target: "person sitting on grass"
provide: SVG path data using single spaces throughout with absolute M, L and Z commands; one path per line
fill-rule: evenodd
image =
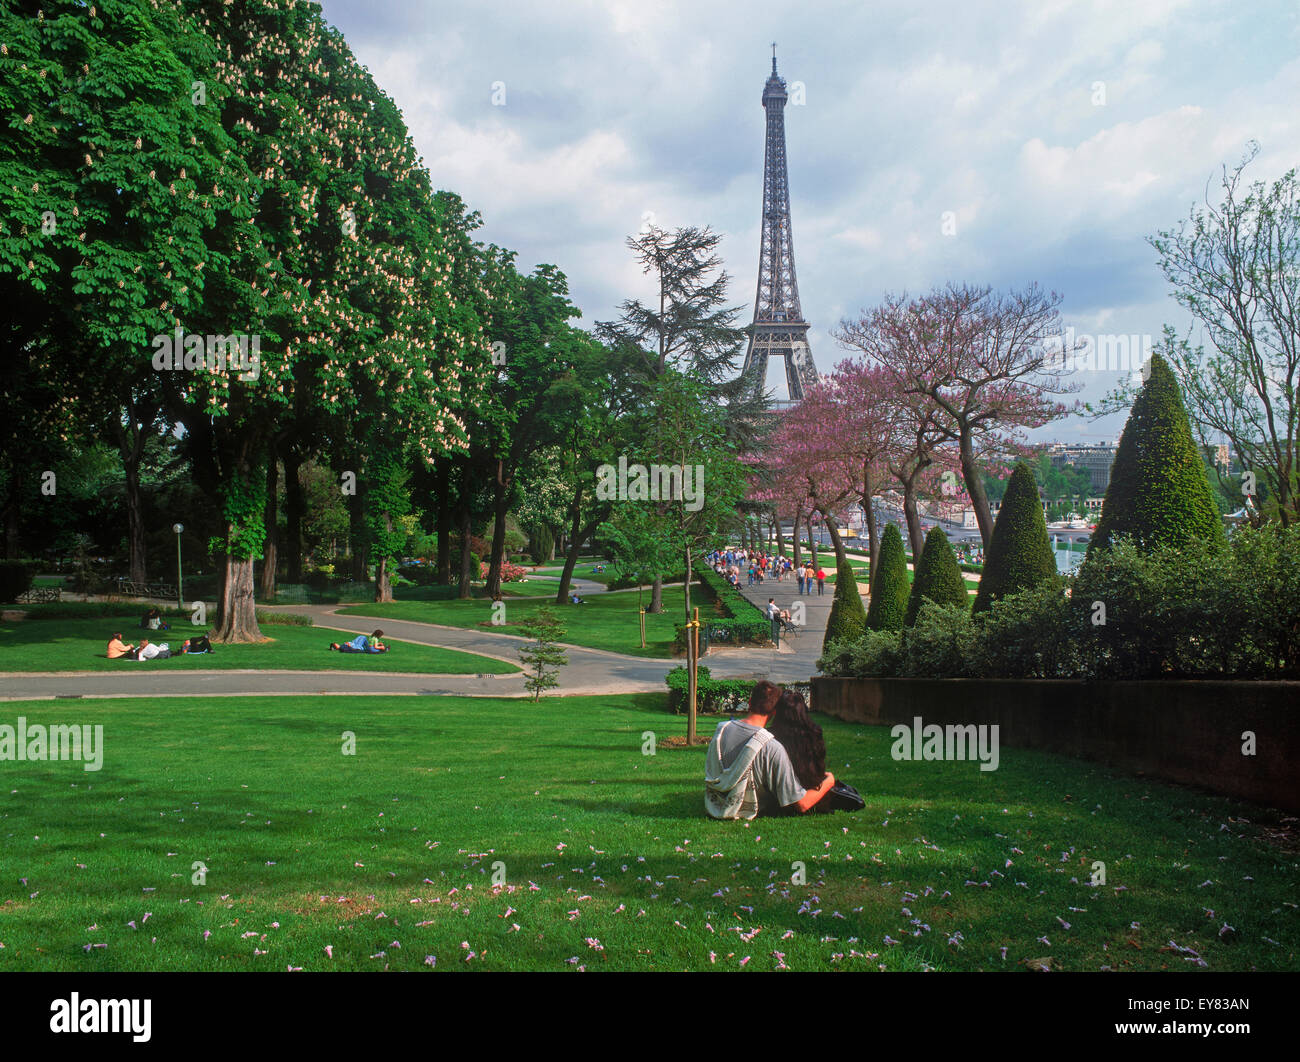
M 777 708 L 781 695 L 781 689 L 765 679 L 755 684 L 749 700 L 749 716 L 720 723 L 709 745 L 706 763 L 705 809 L 711 817 L 719 819 L 752 819 L 760 814 L 805 813 L 818 804 L 834 785 L 834 777 L 827 772 L 820 784 L 810 789 L 801 784 L 793 769 L 790 758 L 780 741 L 766 728 Z
M 141 661 L 168 659 L 172 656 L 168 643 L 151 643 L 148 638 L 142 638 L 135 659 Z
M 585 603 L 583 599 L 575 592 L 571 593 L 570 602 L 571 604 L 578 605 Z
M 386 652 L 389 648 L 379 640 L 383 634 L 382 630 L 376 630 L 370 635 L 359 635 L 348 643 L 331 643 L 330 649 L 346 653 L 355 653 L 359 652 L 374 653 Z
M 786 689 L 781 694 L 769 726 L 772 734 L 785 750 L 799 783 L 806 788 L 814 786 L 819 780 L 829 776 L 825 769 L 826 751 L 822 728 L 812 720 L 803 697 L 794 690 Z M 866 805 L 855 788 L 845 783 L 833 781 L 832 789 L 827 797 L 816 805 L 816 812 L 859 811 Z
M 115 632 L 107 646 L 107 659 L 136 659 L 137 651 L 135 644 L 126 645 L 122 641 L 122 636 L 121 632 Z
M 162 616 L 161 612 L 157 607 L 153 607 L 144 614 L 141 621 L 141 626 L 143 629 L 156 630 L 170 630 L 169 626 L 162 621 Z

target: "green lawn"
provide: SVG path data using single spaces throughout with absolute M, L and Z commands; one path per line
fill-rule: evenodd
M 1300 938 L 1294 902 L 1300 889 L 1296 852 L 1268 839 L 1278 814 L 1035 752 L 1003 749 L 998 771 L 982 773 L 974 763 L 894 762 L 888 730 L 824 720 L 830 768 L 856 784 L 869 802 L 863 814 L 721 823 L 702 816 L 703 748 L 642 751 L 645 730 L 664 738 L 685 728 L 656 695 L 523 701 L 441 697 L 112 700 L 7 704 L 0 722 L 104 724 L 103 767 L 91 773 L 75 762 L 5 762 L 0 799 L 0 970 L 216 970 L 541 969 L 704 969 L 1013 970 L 1047 956 L 1064 970 L 1200 968 L 1170 946 L 1192 950 L 1213 969 L 1295 969 Z M 1093 861 L 1106 862 L 1106 886 L 1088 885 Z M 355 733 L 355 757 L 341 754 L 343 732 Z M 791 884 L 798 863 L 806 868 L 806 884 Z
M 384 618 L 423 622 L 516 635 L 523 633 L 518 627 L 532 616 L 537 608 L 547 604 L 559 615 L 567 630 L 564 643 L 651 658 L 670 658 L 675 627 L 683 622 L 683 590 L 678 586 L 663 589 L 663 613 L 646 615 L 646 649 L 640 649 L 638 598 L 636 591 L 592 595 L 581 605 L 556 606 L 552 601 L 518 602 L 505 599 L 504 625 L 492 626 L 493 603 L 482 597 L 466 600 L 451 598 L 447 588 L 435 587 L 396 591 L 397 601 L 390 604 L 367 604 L 350 606 L 338 610 L 342 615 L 374 617 L 380 627 Z M 706 615 L 708 604 L 697 591 L 693 596 Z M 648 588 L 642 599 L 643 606 L 651 600 Z M 554 594 L 554 584 L 550 585 L 549 596 Z
M 385 654 L 345 654 L 328 650 L 330 643 L 350 638 L 344 632 L 283 624 L 265 624 L 261 631 L 273 640 L 262 644 L 216 645 L 213 653 L 151 661 L 107 660 L 104 651 L 113 632 L 121 631 L 127 644 L 138 644 L 143 631 L 133 627 L 140 617 L 136 609 L 129 616 L 89 618 L 35 618 L 0 621 L 0 672 L 40 671 L 203 670 L 268 669 L 412 672 L 435 674 L 513 673 L 521 670 L 515 665 L 475 654 L 384 639 L 392 648 Z M 186 638 L 202 633 L 203 628 L 191 627 L 187 617 L 168 616 L 172 630 L 150 634 L 151 640 L 168 642 L 175 652 Z

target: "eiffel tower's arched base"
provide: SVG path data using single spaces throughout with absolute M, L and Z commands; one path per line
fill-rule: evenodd
M 762 325 L 754 326 L 757 330 L 751 339 L 741 376 L 752 374 L 755 388 L 761 391 L 766 382 L 768 358 L 780 357 L 784 360 L 789 398 L 793 401 L 800 401 L 817 382 L 818 377 L 806 336 L 808 325 L 804 324 L 801 328 L 782 327 L 778 329 L 767 328 Z

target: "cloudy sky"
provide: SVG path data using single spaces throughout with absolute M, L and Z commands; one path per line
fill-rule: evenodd
M 1293 0 L 1037 0 L 992 2 L 697 0 L 492 0 L 324 0 L 324 13 L 401 108 L 437 187 L 454 190 L 485 217 L 481 237 L 518 251 L 520 268 L 553 262 L 567 274 L 585 326 L 615 316 L 619 301 L 651 293 L 623 241 L 649 219 L 664 227 L 708 225 L 720 232 L 734 302 L 751 316 L 758 255 L 764 124 L 760 98 L 775 40 L 781 76 L 804 87 L 804 103 L 785 110 L 796 264 L 815 362 L 823 372 L 847 355 L 830 331 L 891 292 L 919 293 L 952 280 L 1010 289 L 1034 281 L 1063 295 L 1063 322 L 1081 335 L 1158 336 L 1164 323 L 1187 326 L 1143 237 L 1176 225 L 1256 139 L 1262 150 L 1246 173 L 1269 182 L 1300 163 L 1300 10 Z M 1037 432 L 1039 438 L 1114 439 L 1123 422 L 1072 419 Z M 1084 398 L 1099 397 L 1121 373 L 1080 372 Z M 783 373 L 773 364 L 767 382 L 784 395 Z

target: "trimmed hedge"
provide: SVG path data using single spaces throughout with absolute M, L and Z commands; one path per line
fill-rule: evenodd
M 923 601 L 928 600 L 942 606 L 968 607 L 969 598 L 965 582 L 946 534 L 937 526 L 930 530 L 924 544 L 920 562 L 915 569 L 904 625 L 908 627 L 914 626 Z
M 260 609 L 255 612 L 258 625 L 286 625 L 310 627 L 314 625 L 314 619 L 309 615 L 268 611 Z
M 708 617 L 705 628 L 725 628 L 732 633 L 727 645 L 769 645 L 771 641 L 771 623 L 760 608 L 732 587 L 717 573 L 706 565 L 694 570 L 698 578 L 698 588 L 706 599 L 718 603 L 724 613 L 724 617 Z M 677 626 L 674 648 L 681 653 L 686 651 L 686 635 L 684 626 Z
M 730 679 L 712 679 L 708 668 L 700 665 L 697 669 L 697 712 L 704 714 L 713 714 L 746 710 L 756 680 Z M 685 714 L 689 709 L 689 673 L 687 668 L 679 666 L 667 673 L 666 680 L 668 691 L 668 709 L 676 714 Z
M 1043 582 L 1057 579 L 1058 573 L 1050 542 L 1037 486 L 1029 466 L 1020 461 L 1011 474 L 986 555 L 985 567 L 973 608 L 974 613 L 986 612 L 996 600 L 1031 588 Z
M 1182 545 L 1199 538 L 1220 545 L 1225 541 L 1223 525 L 1207 479 L 1207 471 L 1196 446 L 1174 374 L 1162 356 L 1153 353 L 1150 364 L 1150 374 L 1136 398 L 1118 446 L 1098 528 L 1089 545 L 1088 557 L 1106 549 L 1120 536 L 1132 537 L 1140 548 L 1149 549 L 1159 545 Z
M 890 522 L 882 535 L 876 570 L 872 574 L 870 585 L 870 607 L 866 614 L 865 626 L 872 630 L 897 630 L 903 627 L 908 608 L 909 587 L 903 539 L 897 524 Z M 828 644 L 831 631 L 828 625 Z
M 697 712 L 701 714 L 739 713 L 748 714 L 748 701 L 757 679 L 712 679 L 708 667 L 697 666 Z M 689 676 L 687 667 L 677 667 L 668 673 L 665 680 L 668 687 L 668 709 L 676 714 L 686 714 L 689 709 Z M 783 688 L 800 692 L 809 703 L 811 692 L 809 682 L 783 684 Z

